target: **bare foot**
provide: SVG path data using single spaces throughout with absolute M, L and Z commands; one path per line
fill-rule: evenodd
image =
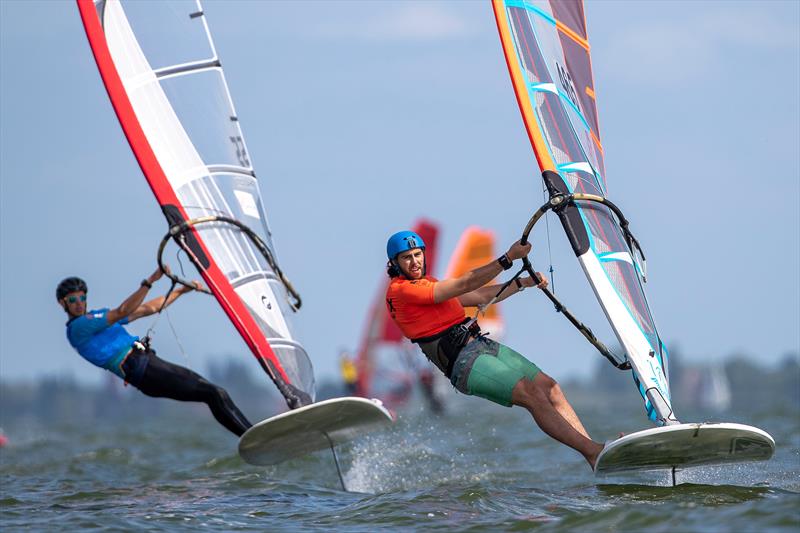
M 600 453 L 605 448 L 605 444 L 601 446 L 599 443 L 595 443 L 599 446 L 595 453 L 590 454 L 585 457 L 589 463 L 592 469 L 594 470 L 598 457 Z M 617 439 L 624 437 L 625 433 L 619 431 Z M 613 442 L 613 440 L 610 440 L 605 443 L 607 444 Z
M 597 459 L 604 447 L 604 445 L 595 442 L 596 448 L 591 452 L 584 456 L 592 469 L 594 470 Z

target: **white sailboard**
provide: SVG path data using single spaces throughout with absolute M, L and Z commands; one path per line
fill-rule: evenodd
M 775 442 L 771 436 L 762 430 L 746 425 L 731 423 L 689 423 L 652 428 L 630 434 L 608 443 L 598 458 L 595 468 L 595 474 L 605 474 L 637 470 L 660 470 L 765 460 L 772 457 L 775 447 Z
M 356 397 L 344 397 L 325 400 L 271 417 L 253 426 L 240 438 L 238 450 L 243 460 L 253 465 L 272 465 L 316 451 L 329 449 L 338 444 L 347 442 L 368 432 L 384 428 L 392 424 L 393 420 L 392 416 L 379 400 Z
M 549 210 L 557 214 L 572 248 L 609 323 L 622 350 L 612 351 L 566 308 L 549 289 L 541 290 L 555 306 L 616 368 L 630 373 L 643 400 L 647 416 L 658 428 L 635 433 L 612 443 L 604 452 L 596 472 L 688 465 L 705 465 L 768 459 L 774 448 L 774 440 L 760 429 L 734 424 L 681 424 L 673 409 L 669 383 L 669 355 L 644 292 L 646 273 L 644 254 L 620 209 L 607 198 L 607 187 L 589 43 L 583 2 L 550 0 L 493 0 L 494 13 L 513 87 L 549 199 L 533 214 L 522 235 L 525 242 L 534 226 Z M 653 216 L 659 216 L 658 206 L 648 202 L 645 209 Z M 535 276 L 530 260 L 524 257 L 524 270 Z

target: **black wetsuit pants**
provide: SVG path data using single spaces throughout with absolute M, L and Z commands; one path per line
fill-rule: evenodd
M 141 351 L 134 349 L 122 366 L 127 376 L 132 377 L 129 382 L 146 395 L 153 397 L 168 398 L 180 401 L 199 402 L 207 404 L 216 420 L 235 435 L 240 436 L 252 425 L 232 401 L 226 390 L 213 384 L 198 374 L 184 367 L 166 361 L 158 357 L 153 350 Z M 142 372 L 136 372 L 146 364 Z

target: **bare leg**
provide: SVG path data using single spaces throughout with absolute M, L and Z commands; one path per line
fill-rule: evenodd
M 590 438 L 587 432 L 573 409 L 566 398 L 557 382 L 543 372 L 539 372 L 534 379 L 534 384 L 541 387 L 548 392 L 548 397 L 553 406 L 569 424 L 585 437 Z
M 533 381 L 523 378 L 517 383 L 512 392 L 512 403 L 525 408 L 530 412 L 538 426 L 551 437 L 581 453 L 593 469 L 598 455 L 603 448 L 601 444 L 593 441 L 577 429 L 563 416 L 558 412 L 549 397 L 549 390 L 542 386 L 544 380 L 539 380 L 538 385 L 536 377 Z

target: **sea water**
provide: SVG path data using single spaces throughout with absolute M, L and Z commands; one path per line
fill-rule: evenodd
M 674 488 L 668 473 L 596 478 L 582 457 L 541 433 L 527 412 L 451 394 L 445 414 L 434 416 L 419 402 L 403 408 L 394 427 L 339 449 L 346 491 L 342 489 L 330 452 L 321 452 L 269 468 L 246 465 L 236 454 L 237 439 L 217 425 L 203 405 L 176 404 L 176 410 L 120 420 L 73 420 L 45 424 L 34 418 L 21 418 L 3 429 L 11 442 L 0 450 L 0 527 L 3 531 L 101 529 L 180 531 L 453 531 L 798 531 L 800 527 L 800 411 L 796 408 L 726 415 L 723 420 L 756 425 L 774 436 L 777 448 L 774 458 L 767 462 L 680 471 Z M 591 404 L 575 406 L 592 436 L 600 441 L 650 426 L 639 409 L 611 412 Z M 694 421 L 690 412 L 681 420 Z

